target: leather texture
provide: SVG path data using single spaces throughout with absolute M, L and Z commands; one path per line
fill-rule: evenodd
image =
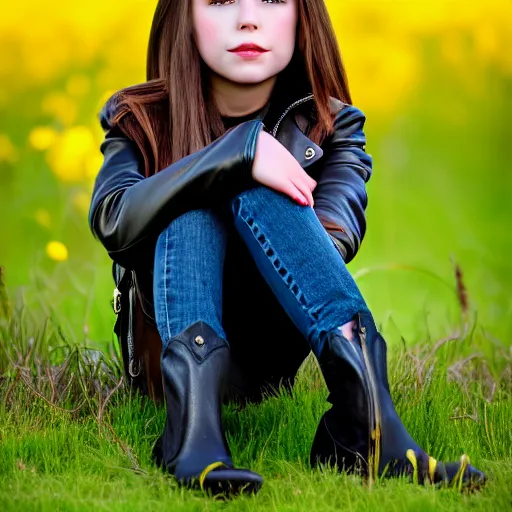
M 341 470 L 369 475 L 391 477 L 406 474 L 418 483 L 457 484 L 469 488 L 481 487 L 486 481 L 485 474 L 468 463 L 456 462 L 443 463 L 432 458 L 414 441 L 396 411 L 390 392 L 387 367 L 387 344 L 368 314 L 359 313 L 356 319 L 356 339 L 351 342 L 336 332 L 327 333 L 325 347 L 318 361 L 330 393 L 328 400 L 333 406 L 322 417 L 317 429 L 310 453 L 310 462 L 313 467 L 320 463 L 333 463 Z M 366 349 L 368 358 L 363 357 Z M 364 328 L 365 335 L 361 334 Z
M 257 136 L 262 126 L 261 122 L 249 121 L 235 127 L 207 146 L 147 178 L 142 175 L 141 158 L 135 143 L 121 134 L 118 128 L 108 129 L 100 148 L 104 156 L 104 162 L 96 179 L 90 208 L 89 223 L 94 235 L 102 242 L 112 259 L 128 270 L 136 268 L 153 252 L 157 236 L 172 220 L 195 206 L 208 194 L 218 198 L 228 198 L 256 184 L 251 175 Z
M 104 160 L 95 181 L 89 214 L 89 223 L 92 233 L 104 245 L 113 261 L 127 269 L 146 267 L 151 264 L 158 235 L 173 219 L 188 210 L 199 207 L 209 201 L 228 199 L 245 190 L 260 185 L 251 176 L 259 130 L 266 129 L 262 120 L 246 121 L 230 129 L 220 137 L 200 150 L 179 160 L 147 179 L 143 174 L 143 157 L 135 142 L 124 135 L 117 125 L 112 125 L 110 106 L 108 101 L 100 111 L 99 119 L 106 136 L 100 147 Z M 372 158 L 365 151 L 364 114 L 356 107 L 331 97 L 331 110 L 335 115 L 335 132 L 319 146 L 305 135 L 310 127 L 310 117 L 302 115 L 305 105 L 313 108 L 312 94 L 299 109 L 287 107 L 274 135 L 317 182 L 313 195 L 315 201 L 314 210 L 347 264 L 357 253 L 366 230 L 365 210 L 367 205 L 366 184 L 372 173 Z
M 173 338 L 161 356 L 162 376 L 167 410 L 164 431 L 153 447 L 152 457 L 157 466 L 174 475 L 178 482 L 191 487 L 199 480 L 204 470 L 214 463 L 223 466 L 209 471 L 200 487 L 216 492 L 227 492 L 232 493 L 257 491 L 264 481 L 261 476 L 247 469 L 235 468 L 222 424 L 222 402 L 225 391 L 231 364 L 229 345 L 206 322 L 198 321 Z

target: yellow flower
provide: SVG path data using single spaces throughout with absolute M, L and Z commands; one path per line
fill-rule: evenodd
M 6 134 L 0 134 L 0 162 L 4 161 L 8 162 L 13 163 L 18 159 L 18 151 L 9 138 Z
M 41 151 L 49 148 L 53 144 L 57 137 L 57 132 L 53 128 L 49 127 L 40 126 L 32 129 L 29 135 L 29 143 L 36 149 Z
M 90 179 L 94 179 L 97 175 L 103 163 L 104 159 L 103 155 L 99 150 L 95 153 L 91 153 L 86 159 L 85 164 L 85 171 L 86 177 Z
M 48 94 L 43 100 L 42 107 L 42 112 L 51 115 L 58 120 L 65 126 L 69 126 L 72 125 L 76 118 L 77 114 L 77 106 L 73 99 L 61 92 L 56 92 Z
M 68 259 L 68 250 L 66 246 L 62 243 L 58 241 L 52 241 L 47 244 L 46 248 L 46 252 L 48 257 L 56 261 L 64 261 Z
M 65 182 L 79 182 L 84 181 L 90 171 L 87 167 L 87 163 L 90 159 L 90 155 L 98 151 L 96 143 L 90 129 L 85 126 L 76 126 L 63 132 L 57 141 L 50 149 L 46 156 L 47 161 L 55 175 L 61 180 Z

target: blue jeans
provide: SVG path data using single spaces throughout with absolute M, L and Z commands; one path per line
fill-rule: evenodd
M 290 319 L 306 340 L 317 358 L 321 352 L 326 333 L 334 330 L 353 319 L 357 312 L 369 313 L 366 303 L 335 245 L 310 206 L 302 206 L 286 195 L 262 185 L 237 195 L 222 209 L 207 208 L 188 211 L 172 221 L 161 233 L 156 244 L 153 287 L 154 295 L 155 317 L 164 349 L 173 337 L 198 320 L 206 322 L 222 337 L 228 341 L 223 324 L 223 275 L 230 222 L 245 245 L 257 269 Z M 238 297 L 241 304 L 251 295 L 252 289 L 247 289 Z M 263 322 L 265 318 L 256 318 L 255 322 Z

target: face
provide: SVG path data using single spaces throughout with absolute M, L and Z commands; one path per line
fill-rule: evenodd
M 242 84 L 257 84 L 279 74 L 289 63 L 293 55 L 297 22 L 297 0 L 192 0 L 193 7 L 194 38 L 199 52 L 203 60 L 212 71 L 229 81 Z M 243 43 L 253 43 L 267 50 L 255 57 L 245 57 L 229 50 L 237 47 Z

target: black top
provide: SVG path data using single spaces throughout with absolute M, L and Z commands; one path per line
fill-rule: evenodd
M 234 126 L 246 121 L 256 118 L 264 109 L 266 105 L 263 106 L 263 107 L 249 114 L 242 116 L 221 116 L 226 130 Z
M 289 87 L 296 82 L 293 76 L 284 75 L 280 73 L 271 94 L 269 101 L 269 108 L 263 120 L 265 127 L 270 130 L 274 127 L 281 115 L 291 103 L 311 93 L 311 88 L 305 88 L 301 86 L 299 80 L 297 87 Z M 267 104 L 260 109 L 245 116 L 232 117 L 228 116 L 221 116 L 225 125 L 226 130 L 238 124 L 257 117 L 267 105 Z

